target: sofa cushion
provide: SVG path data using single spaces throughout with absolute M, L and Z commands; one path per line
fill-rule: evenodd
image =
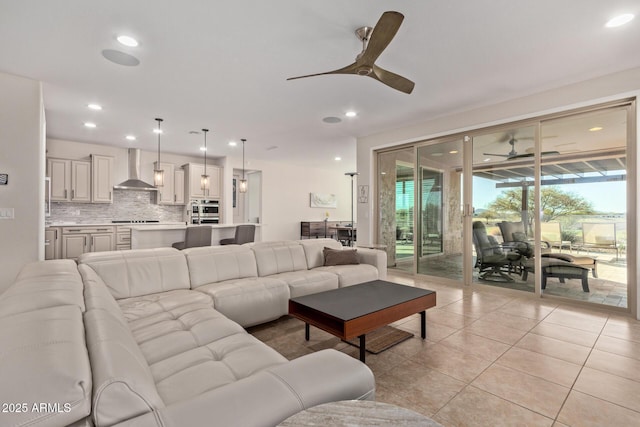
M 221 281 L 251 277 L 257 277 L 257 269 L 255 257 L 253 252 L 249 247 L 243 246 L 237 246 L 211 247 L 204 247 L 190 248 L 183 251 L 188 263 L 191 286 L 194 289 L 200 286 Z
M 47 261 L 33 262 L 25 265 L 19 273 L 14 283 L 4 292 L 0 294 L 0 317 L 50 307 L 66 305 L 76 305 L 81 311 L 85 310 L 82 281 L 75 262 L 71 260 L 53 260 Z
M 102 279 L 116 299 L 133 297 L 177 289 L 190 289 L 189 273 L 185 257 L 181 252 L 173 248 L 149 249 L 88 253 L 81 255 L 78 260 L 78 264 L 85 264 L 91 267 Z
M 341 243 L 336 240 L 327 238 L 320 239 L 315 239 L 301 240 L 299 244 L 303 247 L 308 268 L 311 269 L 323 266 L 324 264 L 324 254 L 323 252 L 325 247 L 336 250 L 341 250 L 343 247 Z
M 150 366 L 155 379 L 158 391 L 167 404 L 183 401 L 197 396 L 210 390 L 235 382 L 264 370 L 287 362 L 287 359 L 252 336 L 244 332 L 240 332 L 220 339 L 216 339 L 187 351 L 157 362 Z
M 116 313 L 100 309 L 87 310 L 84 317 L 87 334 L 87 340 L 94 382 L 92 418 L 97 427 L 111 426 L 120 422 L 163 407 L 164 404 L 157 392 L 148 364 L 134 339 L 123 318 Z
M 324 260 L 324 266 L 344 265 L 359 264 L 359 262 L 356 249 L 351 250 L 349 249 L 340 249 L 338 250 L 325 247 L 323 250 Z
M 266 246 L 256 246 L 252 248 L 255 255 L 257 265 L 258 275 L 262 277 L 287 272 L 307 270 L 307 264 L 303 248 L 298 244 L 290 245 Z
M 314 272 L 319 271 L 335 274 L 338 277 L 339 287 L 344 287 L 379 279 L 378 271 L 374 266 L 367 264 L 361 264 L 357 265 L 341 265 L 320 267 L 313 270 Z
M 274 320 L 288 313 L 288 300 L 290 296 L 289 287 L 285 281 L 270 277 L 251 277 L 212 283 L 198 287 L 197 291 L 205 293 L 213 298 L 215 309 L 244 327 L 247 327 Z
M 190 290 L 174 290 L 172 291 L 118 300 L 117 304 L 127 322 L 131 325 L 137 322 L 144 322 L 151 317 L 159 314 L 173 318 L 178 313 L 182 311 L 179 307 L 198 305 L 202 305 L 206 307 L 213 307 L 213 302 L 211 298 L 204 294 Z
M 92 384 L 91 369 L 85 343 L 85 335 L 80 308 L 74 305 L 68 305 L 41 309 L 8 316 L 0 321 L 0 402 L 4 404 L 26 403 L 26 412 L 6 411 L 0 412 L 0 425 L 5 426 L 65 426 L 85 418 L 90 414 Z M 40 403 L 50 404 L 49 408 L 41 412 L 37 408 Z
M 319 271 L 316 269 L 312 270 L 308 270 L 280 273 L 269 277 L 285 281 L 289 288 L 290 298 L 293 298 L 310 294 L 338 288 L 339 283 L 338 276 L 328 271 Z

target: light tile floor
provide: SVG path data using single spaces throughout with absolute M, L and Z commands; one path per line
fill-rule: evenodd
M 391 274 L 387 280 L 437 290 L 437 306 L 427 311 L 427 340 L 419 339 L 419 316 L 415 315 L 395 323 L 396 327 L 414 332 L 416 336 L 378 355 L 367 354 L 367 364 L 375 374 L 377 390 L 375 399 L 408 408 L 426 415 L 446 426 L 640 426 L 640 322 L 614 313 L 593 310 L 517 295 L 506 294 L 490 287 L 476 291 L 464 290 L 454 282 L 444 279 L 425 279 Z M 276 321 L 250 329 L 251 333 L 290 359 L 325 348 L 334 348 L 358 358 L 357 349 L 322 331 L 312 327 L 310 342 L 304 341 L 304 324 L 296 319 L 284 317 Z

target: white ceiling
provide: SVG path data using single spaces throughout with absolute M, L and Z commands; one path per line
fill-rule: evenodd
M 158 139 L 151 131 L 156 125 L 154 117 L 164 118 L 163 151 L 199 156 L 202 135 L 189 135 L 189 131 L 209 128 L 208 143 L 211 155 L 237 155 L 241 147 L 228 148 L 227 141 L 247 138 L 247 158 L 292 161 L 306 159 L 316 166 L 348 171 L 355 167 L 355 141 L 358 137 L 513 98 L 626 69 L 640 67 L 640 16 L 622 28 L 608 29 L 603 26 L 608 19 L 623 12 L 640 15 L 640 3 L 636 0 L 473 0 L 423 1 L 339 0 L 307 1 L 293 0 L 177 1 L 163 0 L 0 0 L 0 71 L 43 81 L 48 137 L 154 150 Z M 406 16 L 401 28 L 376 64 L 416 82 L 412 95 L 407 96 L 367 77 L 337 75 L 287 81 L 287 77 L 332 70 L 351 64 L 362 47 L 353 30 L 364 25 L 374 25 L 385 10 L 397 10 Z M 113 48 L 133 55 L 141 61 L 137 67 L 120 66 L 106 60 L 100 52 Z M 136 49 L 118 45 L 115 36 L 126 33 L 141 41 Z M 340 124 L 327 124 L 321 120 L 329 115 L 343 118 Z M 90 101 L 104 106 L 100 113 L 85 108 Z M 352 109 L 360 114 L 354 119 L 345 118 L 343 112 Z M 130 132 L 139 138 L 132 144 L 123 138 Z M 95 130 L 82 127 L 85 120 L 97 123 Z

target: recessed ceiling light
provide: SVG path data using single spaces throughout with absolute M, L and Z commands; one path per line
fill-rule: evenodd
M 102 106 L 98 104 L 92 103 L 91 103 L 87 105 L 88 108 L 94 110 L 102 110 Z
M 443 155 L 443 153 L 441 152 L 435 152 L 430 154 L 432 155 L 430 156 L 438 157 Z
M 85 127 L 90 128 L 96 128 L 96 124 L 94 123 L 89 122 L 85 122 L 84 125 Z
M 125 138 L 130 141 L 135 141 L 136 139 L 137 138 L 133 135 L 127 135 Z
M 487 162 L 491 160 L 491 158 L 486 158 L 482 161 Z
M 156 128 L 154 130 L 153 128 L 153 133 L 160 134 L 164 133 L 163 132 L 163 130 Z
M 345 114 L 346 117 L 356 117 L 357 115 L 358 114 L 354 111 L 347 111 Z
M 591 128 L 590 127 L 589 131 L 594 132 L 599 131 L 603 129 L 603 127 L 596 126 Z
M 629 22 L 634 18 L 634 14 L 623 14 L 610 19 L 605 25 L 606 27 L 611 28 L 618 27 L 623 25 Z
M 449 151 L 449 154 L 456 154 L 460 151 L 456 150 L 453 150 Z
M 121 44 L 128 47 L 137 47 L 139 44 L 137 40 L 132 37 L 124 35 L 122 35 L 117 37 L 117 41 Z
M 340 161 L 343 159 L 339 156 L 337 156 L 333 159 L 336 161 Z
M 201 146 L 200 149 L 200 151 L 207 151 L 207 148 L 203 146 Z
M 233 147 L 237 146 L 237 142 L 233 141 L 229 141 L 228 145 Z
M 322 119 L 323 122 L 333 124 L 339 123 L 343 120 L 339 119 L 341 118 L 329 116 Z

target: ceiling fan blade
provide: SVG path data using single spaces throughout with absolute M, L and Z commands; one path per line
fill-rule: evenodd
M 501 154 L 489 153 L 483 153 L 483 155 L 489 156 L 493 156 L 509 158 L 513 156 L 509 155 Z
M 365 64 L 372 65 L 388 45 L 394 37 L 403 21 L 404 17 L 401 13 L 393 11 L 388 11 L 383 13 L 375 26 L 371 35 L 366 49 L 359 58 L 358 63 L 361 65 Z
M 414 88 L 415 84 L 414 82 L 406 78 L 399 75 L 383 69 L 373 64 L 373 72 L 369 74 L 369 76 L 395 89 L 407 94 L 410 94 Z
M 285 80 L 292 80 L 310 77 L 323 75 L 336 74 L 356 74 L 357 66 L 355 62 L 349 65 L 340 69 L 335 70 L 326 72 L 307 75 L 299 76 L 288 78 Z

